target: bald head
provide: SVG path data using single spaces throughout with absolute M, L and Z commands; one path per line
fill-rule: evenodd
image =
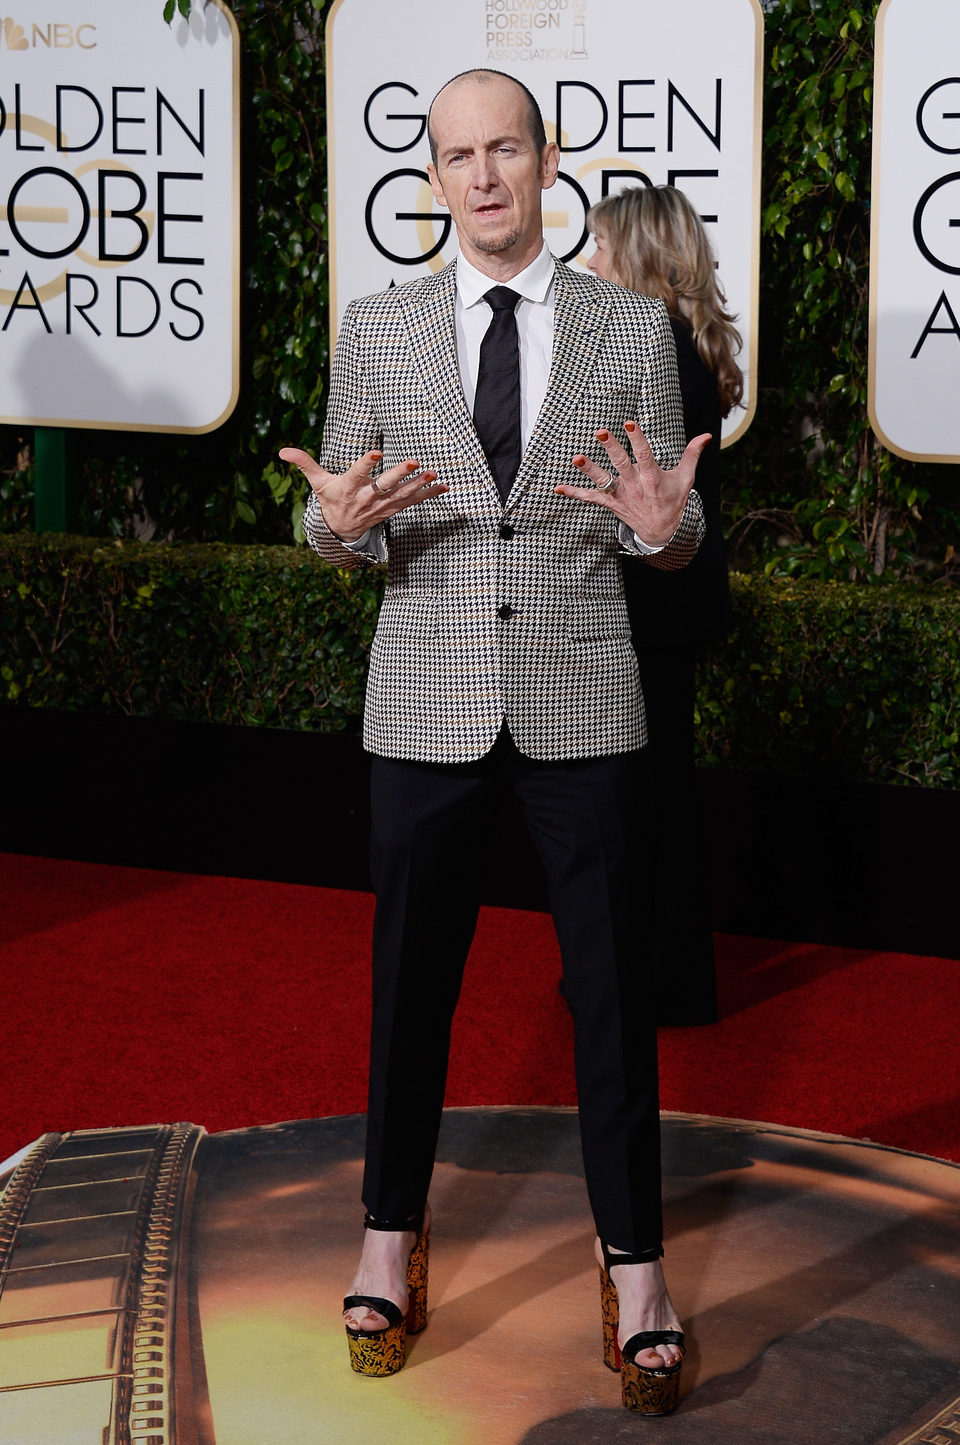
M 505 80 L 524 94 L 529 138 L 538 155 L 542 154 L 547 144 L 544 123 L 538 102 L 526 86 L 514 77 L 495 70 L 481 68 L 460 73 L 449 81 L 439 90 L 431 103 L 427 119 L 427 131 L 433 165 L 437 164 L 438 153 L 436 136 L 432 120 L 435 107 L 439 101 L 444 109 L 447 100 L 454 100 L 458 88 L 469 85 L 486 86 Z

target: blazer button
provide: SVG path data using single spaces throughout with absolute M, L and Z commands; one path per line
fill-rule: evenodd
M 497 614 L 500 619 L 505 621 L 510 619 L 514 614 L 514 610 L 511 606 L 504 604 L 498 608 Z
M 515 535 L 515 530 L 513 526 L 505 522 L 499 529 L 499 537 L 503 540 L 512 540 Z

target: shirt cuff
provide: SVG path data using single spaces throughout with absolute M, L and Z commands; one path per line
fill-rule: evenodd
M 361 552 L 370 550 L 369 541 L 374 528 L 369 528 L 358 538 L 351 541 L 338 537 L 338 540 L 351 551 Z
M 345 547 L 352 552 L 369 556 L 375 556 L 380 563 L 386 560 L 387 552 L 383 524 L 379 524 L 370 528 L 359 538 L 349 542 L 341 538 L 336 539 Z
M 641 555 L 655 555 L 663 550 L 669 544 L 651 545 L 646 543 L 630 528 L 624 522 L 618 522 L 618 540 L 625 549 Z

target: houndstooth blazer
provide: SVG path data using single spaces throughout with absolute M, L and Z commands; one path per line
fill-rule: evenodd
M 365 747 L 382 756 L 434 762 L 473 761 L 492 747 L 504 719 L 519 750 L 535 759 L 570 759 L 629 751 L 646 742 L 643 705 L 621 581 L 617 519 L 608 510 L 556 495 L 557 483 L 580 481 L 570 461 L 581 450 L 602 464 L 608 460 L 592 434 L 607 425 L 624 441 L 623 421 L 637 419 L 661 467 L 675 466 L 685 445 L 672 331 L 663 304 L 556 263 L 555 338 L 548 392 L 506 505 L 502 504 L 464 399 L 455 350 L 455 262 L 439 273 L 351 303 L 344 317 L 334 358 L 321 464 L 339 474 L 369 449 L 382 449 L 385 470 L 412 455 L 437 472 L 450 491 L 397 514 L 387 528 L 388 581 L 371 653 L 364 722 Z M 646 559 L 657 568 L 680 568 L 694 556 L 704 529 L 699 498 L 693 491 L 677 534 L 666 549 Z M 379 560 L 345 547 L 325 526 L 317 497 L 312 493 L 303 521 L 308 540 L 324 559 L 345 568 Z

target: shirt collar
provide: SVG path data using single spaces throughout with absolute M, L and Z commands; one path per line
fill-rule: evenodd
M 556 264 L 545 240 L 538 256 L 523 270 L 504 284 L 523 298 L 540 305 L 546 301 L 554 278 Z M 456 284 L 461 303 L 464 308 L 469 308 L 482 299 L 486 292 L 499 283 L 480 271 L 461 255 L 457 257 L 456 274 Z

